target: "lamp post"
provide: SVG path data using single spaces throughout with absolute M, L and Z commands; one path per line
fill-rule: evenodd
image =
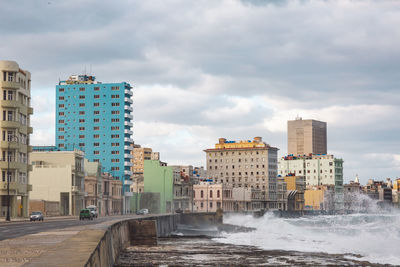
M 8 195 L 7 202 L 7 211 L 6 220 L 9 221 L 10 221 L 10 183 L 10 175 L 9 171 L 10 157 L 10 142 L 15 139 L 16 139 L 18 143 L 18 137 L 14 135 L 11 135 L 7 137 L 8 144 L 7 153 L 7 197 Z

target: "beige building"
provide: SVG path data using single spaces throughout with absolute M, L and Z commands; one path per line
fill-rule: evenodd
M 180 209 L 183 211 L 190 211 L 194 210 L 194 206 L 192 205 L 193 177 L 193 166 L 189 165 L 190 166 L 180 166 L 176 165 L 174 166 L 170 166 L 173 170 L 173 194 L 174 192 L 173 201 L 173 206 L 174 210 Z
M 132 160 L 133 165 L 132 168 L 133 175 L 134 177 L 138 176 L 143 175 L 144 169 L 144 160 L 152 160 L 152 153 L 153 153 L 151 148 L 146 148 L 142 147 L 139 145 L 133 145 L 134 147 L 131 153 L 133 157 Z
M 85 186 L 85 207 L 92 205 L 97 207 L 98 214 L 102 214 L 102 196 L 103 192 L 102 187 L 102 168 L 100 162 L 90 162 L 86 159 L 84 159 L 85 181 L 84 180 Z
M 29 191 L 32 189 L 28 173 L 30 169 L 28 162 L 28 155 L 32 148 L 29 143 L 30 137 L 29 137 L 33 130 L 30 126 L 30 117 L 33 113 L 33 109 L 30 107 L 31 97 L 30 93 L 31 87 L 31 75 L 28 71 L 20 69 L 18 64 L 13 61 L 0 61 L 0 84 L 1 94 L 0 101 L 2 113 L 0 113 L 1 119 L 0 121 L 1 135 L 0 157 L 3 159 L 0 163 L 1 174 L 0 187 L 0 217 L 6 217 L 8 204 L 10 204 L 10 217 L 15 217 L 19 216 L 28 217 Z M 8 194 L 10 197 L 10 201 L 8 201 Z
M 194 204 L 193 208 L 194 212 L 215 212 L 219 209 L 223 209 L 223 211 L 233 211 L 234 209 L 233 194 L 232 187 L 228 185 L 224 185 L 219 183 L 217 184 L 209 182 L 201 182 L 193 186 L 193 190 L 194 194 L 193 198 L 194 200 Z
M 30 161 L 32 165 L 32 170 L 29 174 L 33 189 L 30 194 L 30 198 L 33 200 L 58 201 L 60 206 L 60 215 L 79 215 L 79 210 L 85 207 L 84 171 L 84 153 L 76 149 L 72 151 L 31 152 L 30 156 Z
M 288 154 L 296 156 L 298 155 L 321 154 L 327 154 L 327 126 L 326 122 L 319 121 L 313 120 L 304 120 L 299 117 L 294 120 L 288 121 Z
M 122 191 L 122 181 L 121 181 L 118 179 L 113 179 L 110 181 L 111 187 L 112 201 L 111 206 L 112 204 L 112 208 L 111 210 L 113 215 L 118 215 L 122 214 L 122 202 L 123 198 Z
M 238 141 L 228 141 L 224 138 L 220 138 L 215 148 L 203 150 L 206 152 L 207 170 L 207 177 L 216 182 L 231 186 L 234 188 L 249 188 L 258 189 L 264 192 L 265 198 L 265 202 L 262 208 L 276 208 L 276 189 L 277 167 L 277 153 L 278 149 L 263 142 L 261 137 L 255 137 L 254 140 Z

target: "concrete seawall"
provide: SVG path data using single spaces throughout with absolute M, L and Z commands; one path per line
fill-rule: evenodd
M 176 229 L 178 224 L 185 224 L 197 226 L 204 225 L 211 225 L 223 221 L 221 215 L 214 213 L 174 214 L 165 215 L 145 216 L 138 218 L 126 219 L 87 226 L 85 229 L 76 231 L 76 234 L 51 248 L 37 257 L 30 260 L 23 266 L 85 266 L 90 267 L 113 266 L 121 251 L 127 247 L 133 245 L 156 245 L 158 237 L 167 237 Z

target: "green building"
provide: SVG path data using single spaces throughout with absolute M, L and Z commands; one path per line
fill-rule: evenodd
M 134 196 L 131 201 L 136 203 L 130 203 L 134 208 L 137 204 L 141 208 L 148 208 L 150 213 L 168 213 L 172 211 L 173 195 L 173 171 L 172 167 L 164 166 L 162 164 L 159 160 L 144 160 L 144 193 L 139 193 L 138 197 Z

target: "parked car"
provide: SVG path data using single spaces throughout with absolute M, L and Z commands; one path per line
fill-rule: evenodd
M 180 208 L 179 208 L 174 211 L 177 213 L 183 213 L 183 210 Z
M 30 221 L 43 221 L 44 219 L 44 217 L 41 211 L 35 211 L 31 213 L 30 217 Z
M 148 209 L 142 209 L 138 211 L 135 213 L 138 215 L 144 215 L 149 213 Z
M 79 219 L 82 220 L 86 219 L 93 220 L 93 216 L 90 210 L 88 209 L 81 209 L 80 212 Z
M 98 216 L 97 207 L 95 205 L 92 205 L 85 207 L 90 210 L 94 218 L 97 218 Z

